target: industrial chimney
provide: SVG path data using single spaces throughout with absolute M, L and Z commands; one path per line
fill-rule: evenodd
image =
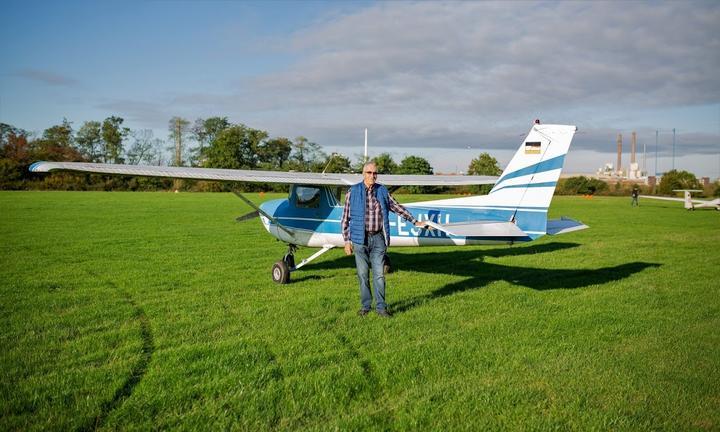
M 621 174 L 622 176 L 622 168 L 621 164 L 622 156 L 622 134 L 618 134 L 617 143 L 617 161 L 616 170 L 620 176 Z

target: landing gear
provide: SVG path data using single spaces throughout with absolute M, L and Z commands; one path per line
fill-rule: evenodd
M 386 253 L 383 258 L 383 273 L 385 274 L 389 274 L 393 272 L 391 261 L 388 255 Z
M 303 260 L 296 266 L 295 263 L 294 254 L 297 249 L 297 246 L 293 244 L 288 244 L 288 250 L 283 257 L 283 259 L 275 263 L 272 268 L 272 277 L 274 282 L 281 284 L 287 284 L 290 280 L 290 273 L 297 270 L 334 247 L 331 245 L 326 245 L 319 251 L 307 258 Z
M 288 249 L 282 259 L 274 264 L 271 272 L 273 281 L 279 284 L 287 284 L 290 280 L 290 274 L 295 268 L 294 254 L 297 249 L 297 246 L 293 244 L 289 244 Z

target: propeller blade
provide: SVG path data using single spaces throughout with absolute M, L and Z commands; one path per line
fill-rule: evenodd
M 240 222 L 258 217 L 259 217 L 259 213 L 257 210 L 238 217 L 236 219 L 237 222 Z

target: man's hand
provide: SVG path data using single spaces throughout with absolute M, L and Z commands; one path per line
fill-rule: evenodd
M 417 221 L 414 225 L 416 227 L 423 229 L 428 229 L 430 230 L 435 229 L 429 225 L 425 222 L 421 221 Z
M 352 255 L 353 251 L 353 247 L 351 242 L 346 242 L 344 248 L 345 254 L 348 255 Z

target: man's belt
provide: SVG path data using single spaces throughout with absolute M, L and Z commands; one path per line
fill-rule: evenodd
M 382 232 L 382 230 L 374 231 L 368 231 L 366 230 L 365 232 L 367 236 L 372 236 Z

